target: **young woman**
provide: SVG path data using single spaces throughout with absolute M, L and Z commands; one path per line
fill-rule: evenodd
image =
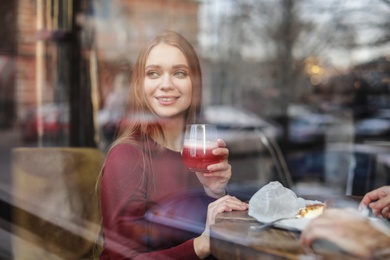
M 183 36 L 171 31 L 166 31 L 153 39 L 141 50 L 133 71 L 126 111 L 126 123 L 118 138 L 113 144 L 107 156 L 102 172 L 100 188 L 103 223 L 104 248 L 100 259 L 201 259 L 210 256 L 209 226 L 214 223 L 215 217 L 220 211 L 247 210 L 247 204 L 226 194 L 226 186 L 231 176 L 231 167 L 228 162 L 228 150 L 222 140 L 218 140 L 219 146 L 212 152 L 225 158 L 219 163 L 209 166 L 210 173 L 190 173 L 183 164 L 180 153 L 183 145 L 183 131 L 187 123 L 196 123 L 201 108 L 202 84 L 200 65 L 196 54 L 190 43 Z M 187 204 L 186 208 L 199 207 L 192 210 L 206 213 L 204 231 L 190 238 L 176 236 L 162 227 L 158 227 L 146 219 L 146 214 L 172 196 L 188 191 L 199 186 L 203 192 L 202 203 Z

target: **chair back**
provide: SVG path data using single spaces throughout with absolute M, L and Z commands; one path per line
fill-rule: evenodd
M 15 148 L 12 152 L 12 202 L 13 206 L 12 215 L 13 228 L 12 248 L 14 259 L 83 259 L 92 258 L 93 248 L 99 237 L 101 216 L 95 189 L 96 181 L 104 161 L 104 154 L 101 150 L 93 148 L 81 148 L 57 147 L 55 148 Z

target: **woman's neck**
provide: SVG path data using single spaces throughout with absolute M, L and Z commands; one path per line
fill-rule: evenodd
M 183 131 L 185 123 L 184 118 L 179 118 L 181 119 L 176 119 L 164 120 L 161 125 L 162 125 L 165 140 L 155 140 L 159 143 L 165 147 L 171 150 L 176 151 L 181 151 L 183 143 Z

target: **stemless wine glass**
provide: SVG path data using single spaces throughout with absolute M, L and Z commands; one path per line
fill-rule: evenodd
M 207 167 L 212 164 L 216 164 L 222 160 L 221 156 L 212 155 L 212 150 L 218 147 L 217 139 L 218 137 L 217 129 L 215 125 L 207 124 L 190 124 L 186 126 L 183 149 L 182 154 L 183 161 L 188 168 L 192 172 L 208 172 Z

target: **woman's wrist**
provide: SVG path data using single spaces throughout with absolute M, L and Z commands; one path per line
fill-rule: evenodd
M 204 186 L 205 193 L 210 197 L 215 198 L 217 199 L 222 197 L 226 195 L 227 193 L 227 192 L 226 188 L 224 188 L 219 191 L 214 191 L 209 188 Z
M 209 237 L 203 234 L 200 236 L 195 238 L 194 241 L 194 250 L 196 254 L 199 258 L 203 259 L 210 255 L 210 244 Z

